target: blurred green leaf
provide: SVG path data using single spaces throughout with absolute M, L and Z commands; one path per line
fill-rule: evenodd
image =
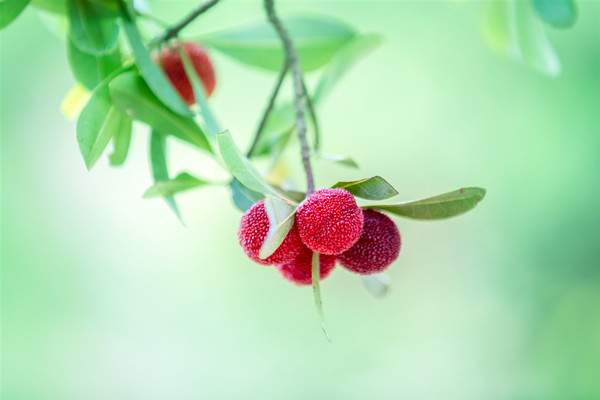
M 198 178 L 186 172 L 184 172 L 179 174 L 173 179 L 159 181 L 145 191 L 143 198 L 164 197 L 171 196 L 177 193 L 209 184 L 209 182 Z
M 247 210 L 254 204 L 264 198 L 264 195 L 261 193 L 253 191 L 249 189 L 240 183 L 237 179 L 233 179 L 230 184 L 232 199 L 233 202 L 236 207 L 243 212 Z
M 200 148 L 210 152 L 210 148 L 207 142 L 203 131 L 194 121 L 176 114 L 163 105 L 150 90 L 139 74 L 135 71 L 129 71 L 118 76 L 109 85 L 110 93 L 114 103 L 120 110 L 128 115 L 135 120 L 141 121 L 147 124 L 161 132 L 177 137 Z
M 115 19 L 101 15 L 94 6 L 85 0 L 68 0 L 68 12 L 70 24 L 70 37 L 74 44 L 83 52 L 98 56 L 104 55 L 113 52 L 118 43 L 119 28 Z
M 279 198 L 267 195 L 264 202 L 266 211 L 269 221 L 269 229 L 262 245 L 259 251 L 259 258 L 265 259 L 272 255 L 277 250 L 284 240 L 294 223 L 294 215 L 295 207 L 284 201 Z
M 101 156 L 114 134 L 125 126 L 128 119 L 128 117 L 119 111 L 112 103 L 108 88 L 109 83 L 114 75 L 111 75 L 98 85 L 92 93 L 91 97 L 79 116 L 77 123 L 77 138 L 81 153 L 83 157 L 87 168 L 91 169 L 96 162 Z
M 174 112 L 182 116 L 190 117 L 193 115 L 191 111 L 183 101 L 175 90 L 162 71 L 153 60 L 144 44 L 136 24 L 128 9 L 123 9 L 121 12 L 124 30 L 132 50 L 135 61 L 141 74 L 149 87 L 159 100 Z
M 338 164 L 351 168 L 357 169 L 360 167 L 359 166 L 355 160 L 348 156 L 341 155 L 335 154 L 320 154 L 319 157 L 323 160 L 329 161 Z
M 42 10 L 48 11 L 57 14 L 67 14 L 67 0 L 32 0 L 32 5 Z
M 577 7 L 574 0 L 533 0 L 534 9 L 542 20 L 554 27 L 559 28 L 568 28 L 574 25 L 578 17 Z
M 352 39 L 356 34 L 352 27 L 333 18 L 322 16 L 299 16 L 284 19 L 283 23 L 289 32 L 299 54 L 302 69 L 307 72 L 317 69 L 328 63 L 336 52 Z M 280 71 L 283 62 L 284 56 L 280 40 L 272 26 L 266 21 L 252 25 L 218 32 L 202 36 L 199 41 L 204 44 L 218 50 L 242 63 L 274 71 Z
M 265 194 L 270 194 L 277 197 L 282 197 L 282 195 L 269 185 L 246 157 L 239 151 L 232 138 L 228 130 L 217 135 L 217 143 L 223 160 L 230 172 L 238 181 L 249 189 L 253 191 Z
M 474 187 L 464 188 L 455 191 L 432 197 L 420 200 L 396 204 L 386 205 L 370 205 L 362 208 L 384 210 L 400 216 L 415 219 L 427 220 L 444 219 L 462 214 L 472 209 L 482 200 L 486 193 L 485 189 Z
M 14 21 L 27 6 L 31 0 L 2 0 L 0 3 L 0 29 L 2 29 L 9 25 L 13 21 Z
M 365 57 L 382 43 L 382 39 L 380 35 L 372 34 L 362 34 L 356 36 L 339 51 L 327 66 L 321 75 L 317 84 L 313 98 L 313 102 L 317 102 L 331 91 L 335 85 L 350 69 L 357 62 Z
M 372 200 L 383 200 L 399 195 L 395 188 L 380 176 L 372 176 L 374 177 L 353 181 L 343 182 L 339 182 L 334 185 L 333 188 L 342 188 L 348 191 L 357 197 Z
M 67 39 L 68 60 L 72 71 L 77 81 L 87 88 L 91 90 L 108 75 L 115 70 L 120 67 L 121 63 L 120 51 L 117 47 L 111 52 L 101 56 L 97 56 L 83 52 L 75 45 L 71 39 Z
M 151 131 L 150 138 L 149 155 L 151 172 L 155 183 L 157 183 L 169 180 L 169 176 L 166 152 L 166 136 L 154 129 Z M 164 199 L 167 204 L 182 223 L 182 217 L 176 202 L 173 196 L 165 196 Z
M 125 161 L 127 157 L 129 150 L 131 140 L 132 130 L 132 120 L 128 117 L 122 119 L 121 127 L 117 130 L 113 136 L 113 151 L 109 158 L 111 166 L 118 166 L 122 165 Z
M 487 6 L 486 19 L 484 25 L 484 33 L 489 46 L 499 53 L 521 62 L 538 71 L 550 76 L 557 76 L 561 70 L 560 61 L 544 30 L 541 22 L 534 12 L 533 7 L 530 1 L 504 0 L 489 2 Z
M 388 292 L 390 287 L 391 281 L 388 275 L 384 273 L 377 273 L 369 275 L 361 276 L 361 280 L 364 286 L 371 295 L 377 298 L 384 297 Z

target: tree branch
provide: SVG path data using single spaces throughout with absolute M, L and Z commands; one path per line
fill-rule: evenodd
M 285 62 L 280 72 L 275 85 L 273 89 L 267 105 L 261 119 L 255 134 L 251 145 L 247 152 L 247 157 L 251 158 L 258 144 L 263 131 L 265 127 L 269 117 L 274 107 L 276 99 L 278 95 L 286 75 L 289 70 L 289 63 Z
M 306 103 L 311 119 L 314 130 L 315 135 L 314 140 L 314 149 L 317 154 L 320 148 L 320 127 L 315 108 L 313 102 L 306 85 L 304 79 L 302 79 L 302 83 L 304 92 L 305 93 Z
M 199 16 L 217 4 L 221 0 L 210 0 L 201 4 L 195 9 L 193 10 L 185 17 L 179 22 L 170 28 L 165 31 L 162 35 L 156 38 L 153 42 L 157 44 L 167 41 L 178 36 L 179 32 L 192 22 Z
M 294 102 L 296 114 L 296 120 L 295 124 L 300 144 L 302 160 L 306 176 L 307 186 L 307 196 L 314 192 L 314 178 L 310 158 L 310 150 L 306 136 L 305 107 L 305 94 L 302 73 L 299 63 L 298 55 L 291 39 L 287 31 L 278 17 L 274 8 L 274 0 L 264 0 L 264 4 L 268 19 L 275 29 L 283 44 L 286 56 L 286 63 L 288 63 L 291 69 L 293 80 L 294 94 Z

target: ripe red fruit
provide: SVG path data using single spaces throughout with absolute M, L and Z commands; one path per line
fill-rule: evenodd
M 179 44 L 172 47 L 165 47 L 160 53 L 157 60 L 173 86 L 185 102 L 190 105 L 195 102 L 195 98 L 192 86 L 185 72 L 183 61 L 179 53 Z M 204 87 L 207 98 L 213 93 L 216 85 L 215 72 L 209 57 L 203 48 L 196 44 L 187 42 L 182 45 L 185 52 L 188 56 Z
M 399 231 L 394 222 L 387 216 L 379 212 L 372 210 L 364 210 L 364 224 L 363 231 L 359 240 L 350 249 L 338 256 L 340 262 L 346 269 L 359 274 L 370 274 L 382 271 L 386 268 L 398 257 L 401 245 L 401 239 Z
M 259 258 L 259 252 L 268 232 L 270 224 L 266 210 L 263 201 L 260 201 L 247 210 L 242 218 L 238 233 L 239 242 L 245 252 L 251 259 L 260 264 L 266 265 L 287 263 L 295 259 L 305 247 L 302 242 L 299 236 L 297 226 L 293 226 L 280 246 L 272 255 L 265 259 Z
M 348 191 L 341 189 L 321 189 L 309 196 L 297 209 L 296 220 L 300 236 L 304 244 L 312 250 L 322 254 L 334 255 L 339 254 L 347 250 L 359 239 L 363 225 L 363 215 L 354 198 Z
M 300 254 L 292 261 L 279 266 L 278 267 L 283 277 L 295 284 L 300 285 L 308 285 L 312 283 L 312 258 L 313 252 L 305 246 Z M 336 256 L 320 254 L 319 260 L 320 262 L 319 268 L 321 280 L 327 277 L 335 267 Z

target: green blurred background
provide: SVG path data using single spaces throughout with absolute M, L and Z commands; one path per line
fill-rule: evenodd
M 572 30 L 548 32 L 564 65 L 562 75 L 554 80 L 495 54 L 486 47 L 480 29 L 482 2 L 338 2 L 282 2 L 281 13 L 322 13 L 344 19 L 364 31 L 384 34 L 385 44 L 360 63 L 343 80 L 320 109 L 325 151 L 351 155 L 363 168 L 357 172 L 322 162 L 316 166 L 320 185 L 379 174 L 391 181 L 407 200 L 475 184 L 489 189 L 487 197 L 473 212 L 459 218 L 433 223 L 397 220 L 404 239 L 400 257 L 388 271 L 394 283 L 386 299 L 372 299 L 355 276 L 339 268 L 322 284 L 326 317 L 333 343 L 327 343 L 320 330 L 310 288 L 297 288 L 284 281 L 274 270 L 249 263 L 236 242 L 239 215 L 224 188 L 207 188 L 178 196 L 187 226 L 183 227 L 161 200 L 142 200 L 141 195 L 152 182 L 147 166 L 147 132 L 138 128 L 134 134 L 132 152 L 124 167 L 112 170 L 104 158 L 94 170 L 87 173 L 76 142 L 74 125 L 59 112 L 61 99 L 73 84 L 62 39 L 50 33 L 31 8 L 1 34 L 2 220 L 1 224 L 2 304 L 2 399 L 335 399 L 600 399 L 600 189 L 598 174 L 600 167 L 600 1 L 580 1 L 580 18 Z M 275 77 L 213 54 L 220 79 L 213 105 L 221 120 L 243 146 L 249 141 Z M 227 1 L 195 23 L 187 33 L 206 32 L 263 18 L 261 3 Z M 206 176 L 205 161 L 182 146 L 171 146 L 173 171 L 185 168 Z M 194 1 L 155 1 L 154 12 L 172 22 L 191 8 Z M 294 169 L 298 184 L 302 185 L 302 172 Z

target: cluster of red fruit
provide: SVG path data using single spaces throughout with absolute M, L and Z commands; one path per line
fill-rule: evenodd
M 294 224 L 281 244 L 273 254 L 265 259 L 259 258 L 259 253 L 269 230 L 269 219 L 263 201 L 256 203 L 243 215 L 238 234 L 240 243 L 246 254 L 255 262 L 265 265 L 275 265 L 285 278 L 299 285 L 311 284 L 311 264 L 313 251 L 320 254 L 320 279 L 326 278 L 334 268 L 338 260 L 344 268 L 358 274 L 370 274 L 382 271 L 390 265 L 398 256 L 401 244 L 400 234 L 394 222 L 384 214 L 373 210 L 363 210 L 357 204 L 352 194 L 343 189 L 321 189 L 307 197 L 297 208 Z

